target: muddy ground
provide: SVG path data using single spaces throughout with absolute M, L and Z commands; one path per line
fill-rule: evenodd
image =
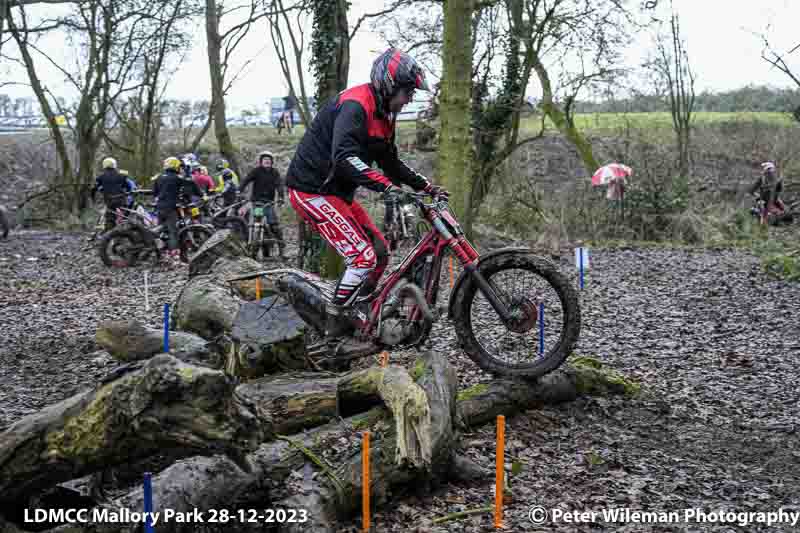
M 551 523 L 535 526 L 527 518 L 531 506 L 580 510 L 627 507 L 635 510 L 668 512 L 697 507 L 710 511 L 800 511 L 800 437 L 798 431 L 800 340 L 800 284 L 772 280 L 762 273 L 758 258 L 739 250 L 673 250 L 655 249 L 592 249 L 592 267 L 581 295 L 584 323 L 577 353 L 599 359 L 641 383 L 642 392 L 638 398 L 585 398 L 570 404 L 531 412 L 507 419 L 507 469 L 513 501 L 504 510 L 509 531 L 767 531 L 766 526 L 691 522 L 662 525 L 605 523 L 601 518 L 593 524 Z M 8 241 L 0 241 L 0 320 L 4 326 L 0 344 L 0 430 L 24 416 L 91 386 L 115 364 L 97 356 L 93 338 L 97 323 L 103 319 L 136 318 L 158 327 L 164 302 L 172 302 L 187 276 L 186 269 L 152 268 L 150 310 L 136 287 L 143 285 L 144 269 L 112 270 L 103 266 L 83 234 L 16 230 Z M 407 495 L 373 517 L 375 531 L 489 531 L 493 516 L 486 512 L 436 526 L 431 521 L 445 514 L 493 505 L 493 480 L 448 485 L 430 495 Z M 447 322 L 438 325 L 433 347 L 450 353 L 464 387 L 491 379 L 455 349 L 453 329 Z M 494 426 L 487 426 L 463 437 L 464 452 L 491 471 L 494 467 Z M 574 274 L 571 255 L 561 258 L 562 267 Z M 413 354 L 393 354 L 393 361 L 408 362 Z M 769 531 L 796 529 L 785 523 Z

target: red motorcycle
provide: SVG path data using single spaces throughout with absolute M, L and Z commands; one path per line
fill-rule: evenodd
M 535 255 L 526 248 L 507 248 L 480 255 L 466 238 L 461 227 L 451 212 L 446 199 L 436 198 L 425 204 L 426 193 L 406 193 L 410 202 L 417 206 L 431 228 L 393 271 L 384 276 L 372 293 L 358 299 L 351 311 L 352 334 L 348 338 L 324 341 L 308 347 L 308 355 L 327 357 L 338 360 L 362 357 L 392 348 L 419 345 L 427 339 L 440 313 L 436 305 L 440 291 L 449 291 L 448 316 L 452 319 L 461 348 L 481 369 L 500 376 L 530 378 L 539 377 L 559 367 L 570 353 L 579 336 L 581 319 L 578 295 L 572 284 L 551 261 Z M 228 281 L 270 276 L 277 291 L 286 299 L 305 322 L 324 334 L 326 304 L 333 298 L 335 283 L 298 269 L 288 268 L 251 273 Z M 450 251 L 463 269 L 451 289 L 446 279 L 442 284 L 443 262 Z

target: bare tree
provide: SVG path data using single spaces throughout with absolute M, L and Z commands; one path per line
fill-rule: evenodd
M 785 53 L 778 53 L 770 43 L 765 33 L 761 37 L 763 42 L 762 57 L 766 61 L 785 74 L 800 88 L 800 78 L 790 67 L 787 62 L 786 58 L 799 50 L 800 50 L 800 42 Z
M 263 9 L 261 0 L 250 0 L 246 3 L 226 8 L 223 3 L 216 0 L 205 0 L 205 16 L 209 66 L 211 81 L 211 104 L 209 110 L 209 120 L 213 117 L 214 128 L 220 152 L 230 163 L 235 172 L 239 173 L 238 157 L 227 124 L 225 96 L 242 71 L 250 64 L 247 60 L 238 72 L 230 74 L 229 69 L 234 51 L 250 31 L 254 24 L 261 19 L 270 15 L 270 11 Z M 223 32 L 221 28 L 221 19 L 238 17 L 242 10 L 246 14 Z M 200 144 L 200 136 L 193 145 Z M 204 126 L 201 132 L 209 128 Z
M 38 99 L 52 136 L 61 162 L 61 168 L 60 185 L 67 185 L 74 181 L 72 163 L 70 159 L 66 141 L 55 119 L 56 114 L 50 104 L 46 90 L 37 75 L 33 58 L 29 50 L 28 42 L 29 36 L 25 31 L 27 25 L 25 21 L 25 13 L 24 8 L 19 9 L 22 20 L 22 31 L 18 28 L 11 13 L 8 13 L 7 22 L 9 30 L 20 51 L 21 56 L 28 75 L 31 86 Z
M 310 124 L 311 115 L 304 71 L 305 34 L 306 20 L 310 13 L 305 0 L 299 0 L 294 4 L 287 7 L 283 0 L 271 0 L 272 13 L 268 19 L 271 39 L 275 48 L 283 76 L 289 90 L 289 96 L 299 103 L 298 111 L 304 124 Z M 287 50 L 286 36 L 291 47 L 291 56 Z
M 73 182 L 65 201 L 74 212 L 85 208 L 89 187 L 93 180 L 97 153 L 103 141 L 108 139 L 106 132 L 112 121 L 113 104 L 142 87 L 142 66 L 153 50 L 153 35 L 163 28 L 163 15 L 175 0 L 80 0 L 67 16 L 33 27 L 27 22 L 23 6 L 18 6 L 19 24 L 12 15 L 8 20 L 31 82 L 43 112 L 50 125 L 57 146 L 65 141 L 60 129 L 55 124 L 55 115 L 59 113 L 66 116 L 78 154 L 76 176 L 70 180 L 74 170 L 65 146 L 57 148 L 62 161 L 63 180 Z M 33 52 L 59 70 L 80 96 L 73 113 L 66 114 L 61 103 L 38 80 Z M 74 67 L 65 66 L 39 47 L 30 37 L 48 26 L 63 28 L 66 32 L 66 38 L 79 53 L 76 58 Z
M 149 42 L 150 49 L 141 55 L 139 69 L 141 82 L 137 91 L 123 103 L 114 103 L 112 107 L 127 140 L 125 145 L 107 135 L 106 138 L 111 146 L 125 151 L 132 159 L 135 175 L 149 175 L 159 168 L 160 103 L 168 84 L 166 73 L 169 57 L 175 56 L 187 49 L 191 42 L 190 34 L 181 30 L 180 23 L 196 13 L 185 0 L 172 0 L 172 4 L 165 5 L 165 9 L 155 14 L 153 38 Z
M 690 149 L 692 122 L 692 116 L 695 99 L 695 77 L 688 60 L 688 55 L 680 31 L 679 15 L 672 13 L 670 20 L 670 31 L 668 36 L 659 34 L 656 41 L 657 56 L 650 64 L 659 78 L 660 84 L 668 96 L 673 127 L 676 137 L 679 175 L 683 178 L 688 177 L 690 170 Z

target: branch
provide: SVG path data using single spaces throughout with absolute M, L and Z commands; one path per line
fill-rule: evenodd
M 393 12 L 402 6 L 409 4 L 414 0 L 395 0 L 395 2 L 389 7 L 381 11 L 373 13 L 368 13 L 361 16 L 354 25 L 353 29 L 350 33 L 348 39 L 352 40 L 363 22 L 368 19 L 380 17 Z

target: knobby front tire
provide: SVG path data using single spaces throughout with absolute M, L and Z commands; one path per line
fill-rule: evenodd
M 550 288 L 554 290 L 560 302 L 563 316 L 560 335 L 555 345 L 543 354 L 531 353 L 532 362 L 509 363 L 488 352 L 480 341 L 485 336 L 478 325 L 473 325 L 471 312 L 476 296 L 480 294 L 477 286 L 471 279 L 465 279 L 457 289 L 453 304 L 453 322 L 461 348 L 483 370 L 500 376 L 531 379 L 540 377 L 558 368 L 570 354 L 579 337 L 581 322 L 579 299 L 577 292 L 571 283 L 557 268 L 552 262 L 532 254 L 509 252 L 490 257 L 480 264 L 479 271 L 486 279 L 491 281 L 492 276 L 507 270 L 524 270 L 546 281 Z M 535 335 L 535 331 L 525 333 Z M 502 286 L 496 288 L 502 291 Z

